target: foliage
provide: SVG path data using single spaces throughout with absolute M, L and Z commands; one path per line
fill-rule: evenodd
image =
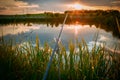
M 59 55 L 60 64 L 60 79 L 63 80 L 120 80 L 119 73 L 120 75 L 120 55 L 106 51 L 105 48 L 100 46 L 98 48 L 95 43 L 92 49 L 93 50 L 89 50 L 87 45 L 85 41 L 83 39 L 82 41 L 77 43 L 78 50 L 76 50 L 75 46 L 71 41 L 69 44 L 69 51 L 66 50 L 64 46 L 60 43 L 59 45 L 60 51 L 59 50 L 60 56 Z M 52 49 L 46 42 L 43 48 L 40 48 L 39 45 L 39 41 L 37 36 L 36 38 L 36 46 L 34 47 L 31 42 L 27 42 L 26 44 L 19 45 L 17 44 L 13 46 L 11 40 L 8 44 L 4 39 L 1 40 L 0 49 L 0 80 L 41 80 L 45 71 L 50 56 L 52 52 Z M 51 67 L 49 71 L 49 74 L 47 78 L 49 80 L 58 80 L 58 56 L 57 51 L 53 59 Z

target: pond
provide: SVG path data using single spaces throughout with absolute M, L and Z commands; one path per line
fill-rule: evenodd
M 104 43 L 106 47 L 110 48 L 111 49 L 115 49 L 120 50 L 120 38 L 115 35 L 114 34 L 115 31 L 112 31 L 105 27 L 105 28 L 99 26 L 93 25 L 95 24 L 90 25 L 86 24 L 82 24 L 78 22 L 70 24 L 65 24 L 64 27 L 63 32 L 60 39 L 60 41 L 68 50 L 68 44 L 71 40 L 74 44 L 78 40 L 79 42 L 84 39 L 89 47 L 90 48 L 92 47 L 95 42 L 96 38 L 97 40 L 96 44 L 99 45 Z M 44 23 L 38 23 L 40 24 L 35 23 L 31 23 L 27 24 L 20 23 L 18 24 L 14 24 L 0 25 L 0 37 L 4 36 L 4 39 L 8 40 L 12 38 L 16 43 L 21 44 L 22 44 L 28 41 L 32 41 L 33 45 L 35 44 L 36 36 L 38 36 L 40 41 L 40 46 L 42 47 L 46 41 L 52 48 L 54 46 L 55 42 L 56 39 L 60 31 L 61 27 L 62 24 L 54 25 L 52 25 Z

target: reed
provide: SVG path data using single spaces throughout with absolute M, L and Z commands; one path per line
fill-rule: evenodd
M 104 47 L 98 46 L 97 48 L 95 44 L 91 51 L 90 49 L 89 51 L 87 44 L 83 39 L 82 41 L 77 43 L 78 50 L 76 52 L 75 46 L 71 41 L 69 44 L 69 51 L 67 51 L 65 47 L 60 43 L 59 46 L 59 50 L 60 74 L 60 79 L 63 80 L 120 80 L 119 73 L 120 75 L 120 56 L 119 54 L 111 53 L 105 50 Z M 40 48 L 38 37 L 36 37 L 36 46 L 34 47 L 30 41 L 25 44 L 21 45 L 15 44 L 17 45 L 12 45 L 12 41 L 11 40 L 8 44 L 7 42 L 2 40 L 0 46 L 0 80 L 40 80 L 42 79 L 48 62 L 52 51 L 52 48 L 46 42 L 43 48 Z M 57 80 L 59 79 L 58 72 L 58 54 L 56 53 L 53 59 L 53 60 L 47 79 L 50 80 Z

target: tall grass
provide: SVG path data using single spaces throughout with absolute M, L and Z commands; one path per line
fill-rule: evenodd
M 111 53 L 105 50 L 104 47 L 98 46 L 100 47 L 96 47 L 96 45 L 93 46 L 92 50 L 89 50 L 87 45 L 85 41 L 83 39 L 82 41 L 77 43 L 78 50 L 76 52 L 75 46 L 71 41 L 69 44 L 69 51 L 67 51 L 65 47 L 61 44 L 59 44 L 59 53 L 60 71 L 60 77 L 58 74 L 58 55 L 56 51 L 56 53 L 53 59 L 53 60 L 47 79 L 50 80 L 58 80 L 59 78 L 62 80 L 120 80 L 120 76 L 119 78 L 120 72 L 120 56 L 119 54 Z M 52 52 L 52 48 L 46 43 L 45 43 L 43 48 L 40 48 L 38 37 L 36 37 L 36 46 L 34 47 L 31 42 L 27 42 L 27 44 L 19 45 L 17 44 L 13 46 L 11 40 L 9 43 L 5 43 L 5 41 L 1 41 L 0 48 L 0 80 L 41 80 L 45 71 L 47 64 L 49 60 L 50 56 Z

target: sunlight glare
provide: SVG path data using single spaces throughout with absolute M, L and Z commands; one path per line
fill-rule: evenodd
M 82 7 L 79 3 L 75 3 L 73 6 L 73 8 L 78 10 L 82 9 Z

